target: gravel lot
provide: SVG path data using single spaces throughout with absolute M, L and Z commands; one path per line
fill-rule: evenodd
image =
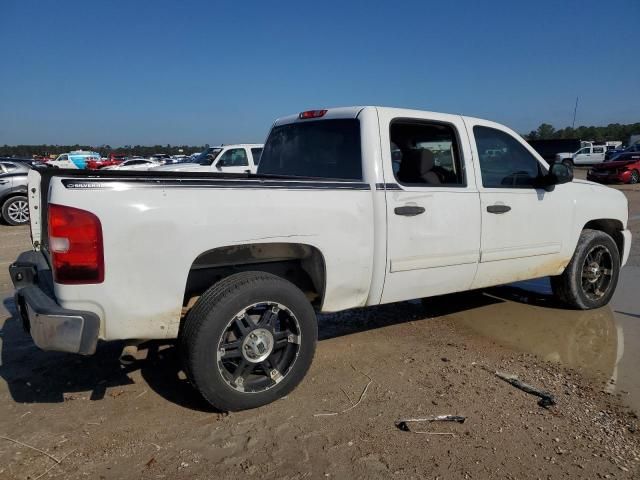
M 118 359 L 121 343 L 102 344 L 95 356 L 84 357 L 38 350 L 13 316 L 12 288 L 5 269 L 18 252 L 29 247 L 28 229 L 0 226 L 0 327 L 0 479 L 81 478 L 353 478 L 637 478 L 640 474 L 640 425 L 636 413 L 626 406 L 625 393 L 611 388 L 616 372 L 616 324 L 610 307 L 586 315 L 554 309 L 548 295 L 523 288 L 504 287 L 431 299 L 427 304 L 407 302 L 322 316 L 317 354 L 307 378 L 289 397 L 257 410 L 228 414 L 212 411 L 183 378 L 174 345 L 153 342 L 143 345 L 134 364 L 122 365 Z M 536 355 L 514 349 L 516 337 L 533 338 L 531 329 L 504 336 L 509 321 L 560 332 L 535 343 L 549 346 Z M 537 405 L 537 399 L 495 377 L 494 369 L 518 375 L 523 381 L 553 393 L 558 404 L 547 409 Z M 393 424 L 398 418 L 450 414 L 467 416 L 465 423 L 438 422 L 414 427 L 437 435 L 401 431 Z M 630 265 L 640 266 L 640 187 L 621 186 L 630 201 L 634 242 Z M 495 332 L 474 330 L 484 320 L 504 323 L 487 323 Z M 318 413 L 341 412 L 358 402 L 356 407 L 333 416 L 314 416 Z M 632 316 L 640 313 L 640 304 L 632 298 Z M 563 350 L 565 338 L 573 338 L 569 350 Z

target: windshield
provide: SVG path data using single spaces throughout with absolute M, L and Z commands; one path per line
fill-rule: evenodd
M 211 165 L 218 156 L 222 150 L 222 148 L 209 148 L 201 153 L 197 156 L 195 158 L 192 162 L 205 166 Z

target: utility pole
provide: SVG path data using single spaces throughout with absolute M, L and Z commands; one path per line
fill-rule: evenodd
M 574 129 L 575 125 L 576 116 L 578 103 L 578 99 L 579 97 L 577 95 L 576 100 L 574 110 L 572 126 L 572 129 Z

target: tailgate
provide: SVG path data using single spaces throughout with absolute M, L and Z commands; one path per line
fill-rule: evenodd
M 41 175 L 36 169 L 30 169 L 28 176 L 28 190 L 31 236 L 34 249 L 39 250 L 42 242 L 42 223 L 41 186 Z

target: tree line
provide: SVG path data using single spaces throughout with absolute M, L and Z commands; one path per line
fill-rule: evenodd
M 149 146 L 137 145 L 133 146 L 129 145 L 114 147 L 107 145 L 94 146 L 88 145 L 6 145 L 0 146 L 0 157 L 11 157 L 32 158 L 36 156 L 54 156 L 76 150 L 87 150 L 99 152 L 102 156 L 106 156 L 110 153 L 124 154 L 128 156 L 137 156 L 148 157 L 158 153 L 173 155 L 183 154 L 188 155 L 199 152 L 208 147 L 208 145 L 201 146 L 177 145 L 157 145 Z M 580 126 L 576 128 L 568 127 L 557 129 L 549 123 L 543 123 L 536 129 L 522 136 L 527 140 L 560 139 L 575 139 L 600 141 L 619 140 L 626 143 L 631 135 L 640 134 L 640 122 L 629 124 L 622 124 L 616 123 L 605 126 Z
M 149 157 L 155 154 L 161 154 L 177 155 L 181 154 L 188 155 L 204 150 L 209 145 L 201 146 L 192 146 L 186 145 L 174 146 L 169 144 L 148 146 L 137 145 L 133 146 L 129 145 L 114 147 L 107 145 L 94 146 L 77 144 L 73 145 L 15 145 L 11 146 L 6 144 L 0 147 L 0 157 L 10 157 L 29 158 L 54 155 L 54 156 L 76 150 L 86 150 L 98 152 L 101 156 L 105 157 L 110 153 L 124 154 L 128 156 L 136 156 Z
M 546 123 L 542 123 L 538 128 L 523 136 L 527 140 L 566 139 L 575 139 L 600 141 L 619 140 L 626 144 L 630 136 L 640 134 L 640 123 L 624 124 L 615 123 L 604 126 L 580 126 L 576 128 L 568 127 L 557 129 L 550 124 Z

